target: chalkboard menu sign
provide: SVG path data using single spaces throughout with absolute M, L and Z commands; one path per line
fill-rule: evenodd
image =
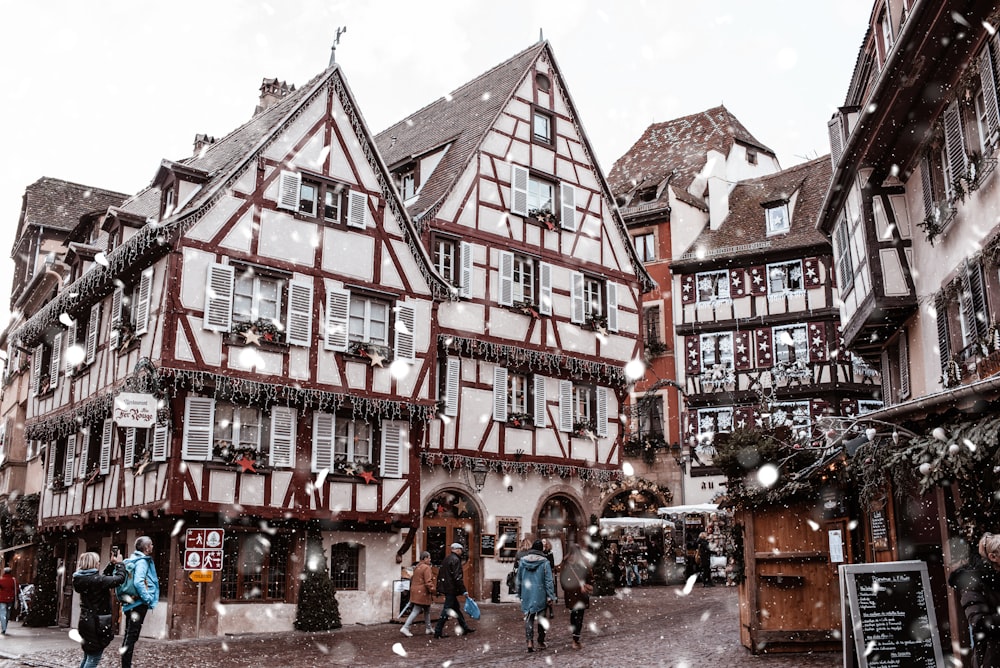
M 515 518 L 497 518 L 498 546 L 499 552 L 497 556 L 501 561 L 514 561 L 518 547 L 518 539 L 520 531 L 520 520 Z
M 487 557 L 495 556 L 496 542 L 496 534 L 482 534 L 481 537 L 480 556 Z
M 841 603 L 845 665 L 863 668 L 935 668 L 944 665 L 926 564 L 921 561 L 901 561 L 870 564 L 840 565 Z

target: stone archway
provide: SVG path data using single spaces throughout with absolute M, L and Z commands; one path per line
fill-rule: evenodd
M 421 532 L 423 549 L 431 553 L 431 562 L 436 574 L 436 569 L 451 551 L 450 544 L 459 543 L 465 547 L 462 557 L 463 563 L 463 577 L 470 594 L 475 598 L 479 598 L 479 576 L 481 519 L 477 503 L 463 491 L 448 488 L 441 490 L 434 494 L 424 506 Z
M 586 529 L 588 520 L 578 502 L 566 494 L 556 493 L 545 499 L 540 508 L 536 518 L 537 538 L 548 539 L 552 544 L 553 552 L 556 564 L 560 563 L 570 544 L 578 543 Z

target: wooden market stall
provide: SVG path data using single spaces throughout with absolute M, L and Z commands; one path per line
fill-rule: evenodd
M 644 583 L 657 584 L 664 584 L 671 581 L 674 568 L 675 540 L 673 533 L 673 525 L 662 518 L 636 517 L 616 517 L 612 518 L 600 518 L 599 523 L 605 544 L 612 554 L 619 554 L 619 546 L 628 535 L 639 546 L 638 550 L 641 555 L 639 565 Z

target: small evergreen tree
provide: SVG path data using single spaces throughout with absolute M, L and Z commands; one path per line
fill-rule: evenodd
M 342 624 L 335 589 L 329 574 L 326 557 L 318 532 L 311 530 L 306 542 L 306 557 L 299 594 L 299 598 L 294 626 L 298 631 L 323 631 L 340 628 Z
M 57 608 L 56 563 L 51 543 L 43 542 L 38 545 L 37 568 L 34 579 L 35 587 L 28 612 L 24 619 L 24 625 L 30 627 L 48 627 L 56 624 Z M 64 577 L 71 578 L 72 573 L 67 572 Z

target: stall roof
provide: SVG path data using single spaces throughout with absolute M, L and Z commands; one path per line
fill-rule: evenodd
M 663 527 L 665 523 L 664 518 L 626 517 L 617 517 L 613 518 L 599 518 L 600 526 L 609 528 L 635 526 L 647 527 L 652 526 L 659 527 Z
M 664 515 L 692 514 L 701 513 L 708 513 L 719 512 L 719 508 L 718 504 L 713 504 L 708 503 L 704 504 L 680 505 L 675 506 L 663 507 L 658 508 L 658 515 Z

